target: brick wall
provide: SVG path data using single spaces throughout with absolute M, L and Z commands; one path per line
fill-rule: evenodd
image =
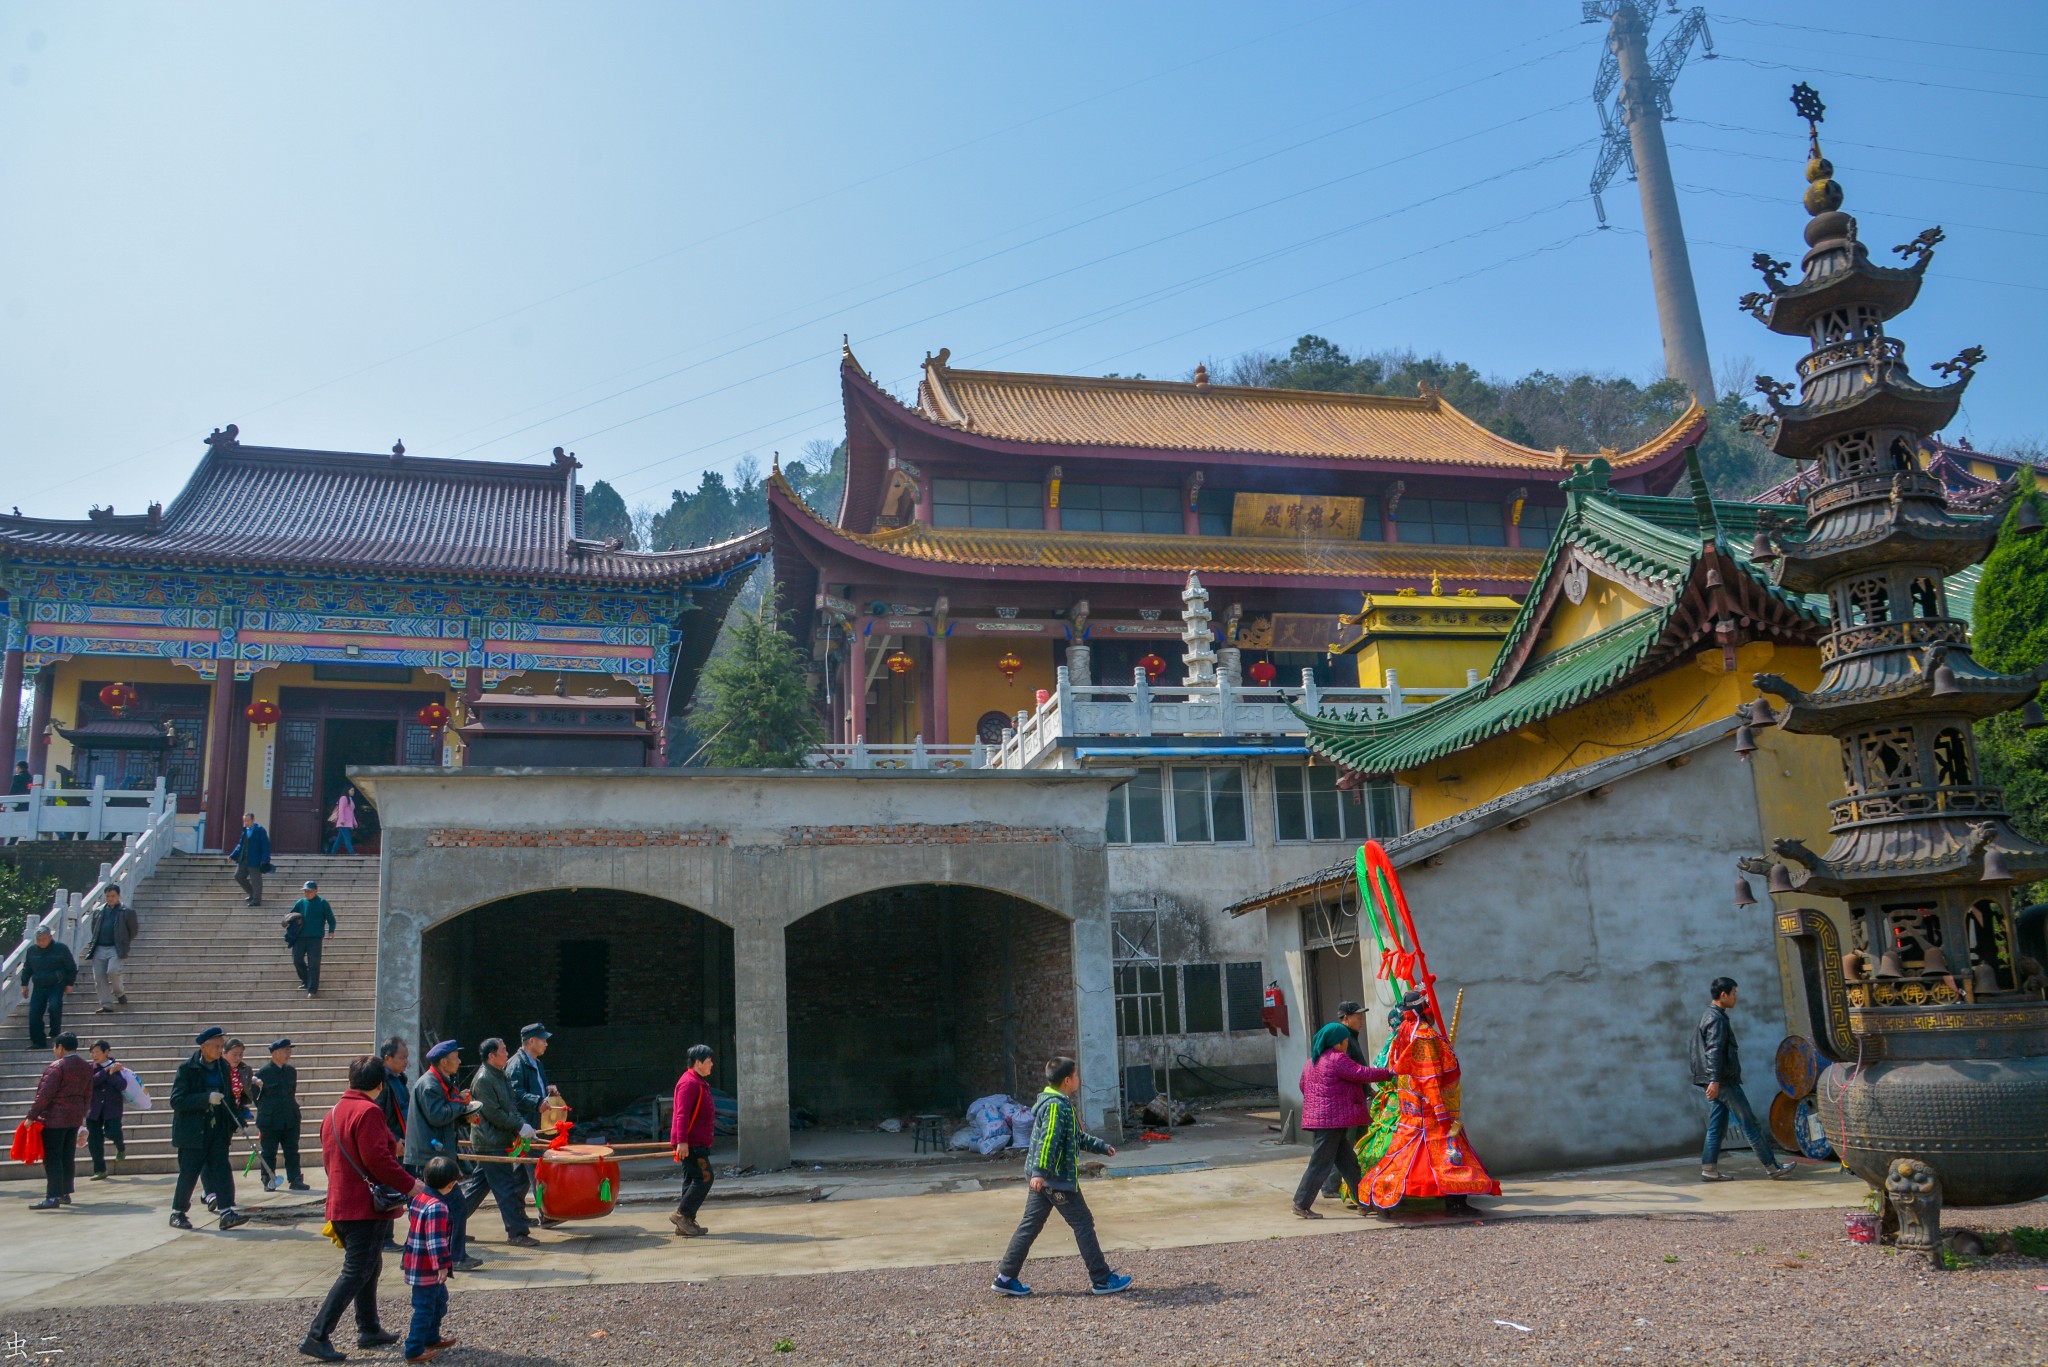
M 828 1121 L 863 1123 L 930 1110 L 957 1114 L 975 1097 L 1002 1090 L 1028 1096 L 1038 1089 L 1044 1058 L 1076 1048 L 1068 923 L 1036 907 L 984 890 L 922 885 L 846 900 L 800 921 L 787 932 L 792 1103 Z
M 594 847 L 721 847 L 729 841 L 725 830 L 699 829 L 667 829 L 655 830 L 595 828 L 576 828 L 537 830 L 511 830 L 491 828 L 430 828 L 427 837 L 427 848 L 550 848 L 583 846 Z
M 479 908 L 429 931 L 423 947 L 422 1014 L 428 1036 L 462 1041 L 466 1069 L 478 1060 L 476 1045 L 485 1036 L 500 1035 L 516 1048 L 519 1026 L 538 1019 L 555 1033 L 544 1064 L 549 1077 L 586 1121 L 652 1095 L 669 1096 L 692 1043 L 710 1043 L 719 1055 L 713 1085 L 734 1091 L 732 938 L 729 928 L 688 908 L 641 895 L 600 890 L 527 894 Z M 560 1023 L 561 944 L 570 941 L 603 941 L 609 945 L 605 1025 L 568 1028 Z

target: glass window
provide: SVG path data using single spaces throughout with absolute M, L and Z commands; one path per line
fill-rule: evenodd
M 1061 524 L 1062 530 L 1126 532 L 1169 535 L 1184 533 L 1184 525 L 1180 508 L 1180 492 L 1177 488 L 1082 484 L 1063 484 L 1061 495 Z
M 1264 1028 L 1261 1013 L 1263 1005 L 1264 964 L 1258 960 L 1225 964 L 1228 1029 L 1233 1032 L 1257 1031 Z
M 1043 528 L 1042 487 L 1037 481 L 1006 481 L 934 479 L 932 483 L 933 523 L 938 526 L 963 526 L 997 528 Z
M 1219 1033 L 1225 1029 L 1221 964 L 1183 964 L 1179 969 L 1183 993 L 1183 1018 L 1187 1033 Z
M 1336 787 L 1337 771 L 1329 766 L 1277 765 L 1273 771 L 1277 840 L 1362 841 L 1366 839 L 1388 839 L 1405 831 L 1399 787 L 1391 782 L 1368 783 L 1362 790 L 1343 791 Z
M 1109 797 L 1105 836 L 1111 843 L 1241 843 L 1248 839 L 1243 773 L 1238 766 L 1141 767 L 1134 779 Z
M 1401 542 L 1496 546 L 1505 545 L 1503 506 L 1497 503 L 1450 499 L 1404 498 L 1395 512 Z
M 1359 539 L 1366 541 L 1384 541 L 1384 533 L 1382 505 L 1379 496 L 1367 496 L 1362 499 L 1363 505 Z
M 1198 531 L 1201 536 L 1230 536 L 1234 510 L 1234 495 L 1231 491 L 1204 488 L 1197 497 Z
M 1524 502 L 1519 526 L 1521 545 L 1525 548 L 1540 548 L 1548 546 L 1562 520 L 1565 509 L 1561 507 Z
M 1115 843 L 1166 843 L 1166 834 L 1161 771 L 1157 766 L 1138 769 L 1133 779 L 1110 795 L 1106 838 Z

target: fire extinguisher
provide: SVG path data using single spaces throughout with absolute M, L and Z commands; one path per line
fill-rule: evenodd
M 1269 983 L 1264 992 L 1261 1013 L 1262 1022 L 1270 1035 L 1284 1036 L 1289 1034 L 1288 1010 L 1283 993 L 1276 980 Z

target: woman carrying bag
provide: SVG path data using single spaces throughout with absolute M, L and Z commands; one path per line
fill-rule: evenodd
M 377 1098 L 388 1080 L 381 1058 L 362 1055 L 350 1065 L 350 1086 L 321 1124 L 321 1144 L 328 1185 L 325 1211 L 333 1236 L 343 1249 L 343 1266 L 301 1344 L 299 1352 L 323 1361 L 339 1361 L 346 1357 L 329 1342 L 344 1309 L 354 1303 L 359 1348 L 376 1348 L 397 1342 L 400 1336 L 383 1329 L 376 1302 L 383 1247 L 393 1222 L 411 1196 L 424 1188 L 402 1166 Z
M 351 855 L 355 854 L 354 837 L 358 822 L 352 790 L 344 788 L 329 816 L 329 820 L 335 828 L 334 836 L 326 852 L 330 856 L 345 852 Z

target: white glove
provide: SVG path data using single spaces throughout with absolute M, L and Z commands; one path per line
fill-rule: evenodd
M 224 1101 L 224 1094 L 218 1091 L 209 1093 L 208 1100 L 210 1106 L 218 1106 Z
M 537 1132 L 532 1125 L 522 1125 L 519 1132 L 521 1137 L 531 1140 L 539 1137 Z

